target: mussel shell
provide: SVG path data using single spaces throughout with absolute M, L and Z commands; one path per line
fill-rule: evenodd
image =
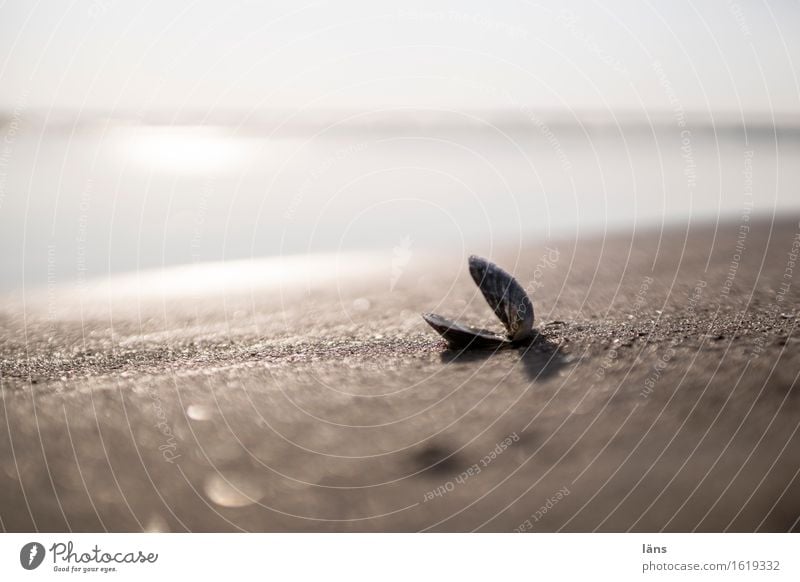
M 469 270 L 474 281 L 481 291 L 488 304 L 507 329 L 509 338 L 513 341 L 525 340 L 531 336 L 534 318 L 534 309 L 531 301 L 520 284 L 509 274 L 495 264 L 476 256 L 470 256 L 469 261 Z
M 433 313 L 425 313 L 421 315 L 425 321 L 446 340 L 450 349 L 479 348 L 496 348 L 510 344 L 509 340 L 491 331 L 463 325 Z

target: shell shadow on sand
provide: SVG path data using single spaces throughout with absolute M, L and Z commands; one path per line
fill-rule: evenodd
M 526 376 L 530 381 L 543 381 L 551 377 L 567 365 L 569 359 L 563 354 L 559 345 L 541 334 L 536 333 L 533 337 L 525 342 L 516 343 L 510 346 L 500 346 L 493 349 L 455 348 L 449 348 L 440 353 L 440 359 L 442 363 L 477 363 L 486 361 L 498 352 L 516 351 L 519 355 L 519 361 Z

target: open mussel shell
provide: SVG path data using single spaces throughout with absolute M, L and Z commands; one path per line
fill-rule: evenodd
M 496 348 L 527 340 L 532 336 L 534 312 L 532 303 L 522 287 L 513 277 L 495 264 L 476 256 L 470 256 L 469 261 L 469 272 L 489 305 L 497 316 L 503 323 L 507 331 L 507 338 L 490 331 L 468 326 L 455 322 L 436 314 L 428 313 L 422 314 L 425 321 L 446 340 L 451 348 Z
M 495 264 L 476 256 L 470 256 L 469 261 L 469 270 L 473 279 L 491 308 L 506 328 L 510 340 L 515 342 L 525 340 L 531 336 L 534 318 L 534 312 L 532 303 L 522 287 L 513 277 Z
M 425 321 L 446 340 L 450 349 L 479 348 L 496 348 L 510 344 L 509 340 L 500 335 L 490 331 L 463 325 L 436 314 L 430 313 L 425 313 L 421 315 Z

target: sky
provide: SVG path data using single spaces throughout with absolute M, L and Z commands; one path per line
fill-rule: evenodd
M 19 108 L 136 111 L 400 108 L 490 109 L 523 106 L 546 110 L 692 110 L 774 115 L 800 114 L 800 2 L 744 0 L 729 2 L 576 1 L 566 2 L 427 2 L 211 1 L 9 0 L 0 5 L 0 110 Z

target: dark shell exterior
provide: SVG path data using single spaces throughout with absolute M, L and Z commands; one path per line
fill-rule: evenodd
M 469 266 L 470 274 L 489 305 L 505 326 L 509 337 L 513 341 L 521 341 L 531 337 L 534 318 L 534 311 L 532 303 L 522 287 L 512 276 L 496 265 L 479 257 L 471 256 L 469 260 Z
M 511 344 L 509 340 L 500 335 L 490 331 L 463 325 L 433 313 L 425 313 L 421 315 L 425 321 L 446 340 L 450 349 L 481 348 L 496 348 Z

